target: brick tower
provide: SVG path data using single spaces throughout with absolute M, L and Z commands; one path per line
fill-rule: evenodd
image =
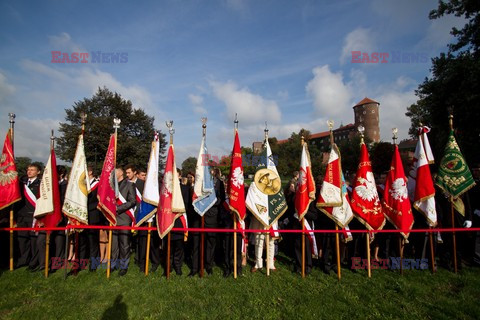
M 353 108 L 354 109 L 355 125 L 356 129 L 361 124 L 365 129 L 365 137 L 368 137 L 371 141 L 376 142 L 380 142 L 379 116 L 379 107 L 380 103 L 366 97 L 356 104 Z

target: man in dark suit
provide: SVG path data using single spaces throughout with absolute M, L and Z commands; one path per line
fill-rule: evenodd
M 17 202 L 15 206 L 19 209 L 16 214 L 17 227 L 32 227 L 33 223 L 33 215 L 35 210 L 36 200 L 39 196 L 40 180 L 38 176 L 41 172 L 41 168 L 36 164 L 30 164 L 27 169 L 27 177 L 21 180 L 22 198 L 22 202 Z M 19 250 L 19 254 L 16 267 L 29 266 L 30 271 L 38 267 L 38 261 L 36 243 L 37 237 L 35 232 L 25 231 L 19 231 L 17 234 L 17 238 Z
M 116 168 L 116 175 L 118 183 L 119 193 L 119 197 L 123 199 L 121 204 L 117 204 L 117 226 L 131 226 L 132 220 L 128 211 L 135 208 L 136 202 L 136 192 L 134 184 L 125 179 L 125 173 L 122 167 L 120 166 Z M 115 230 L 113 233 L 112 247 L 113 245 L 112 254 L 112 259 L 117 262 L 117 266 L 120 270 L 119 275 L 122 276 L 127 273 L 130 253 L 130 230 Z

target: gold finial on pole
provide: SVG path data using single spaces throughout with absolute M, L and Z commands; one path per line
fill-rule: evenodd
M 175 133 L 175 129 L 173 127 L 173 120 L 168 120 L 170 121 L 166 121 L 166 125 L 168 129 L 170 136 L 170 144 L 173 144 L 173 134 Z
M 265 121 L 265 127 L 264 132 L 265 140 L 269 139 L 268 138 L 268 134 L 269 130 L 268 128 L 267 121 Z
M 334 121 L 332 120 L 327 120 L 327 124 L 330 132 L 330 140 L 332 146 L 334 143 L 333 131 Z
M 395 126 L 393 129 L 392 127 L 392 131 L 393 137 L 392 135 L 393 144 L 395 145 L 397 144 L 398 134 L 398 130 Z
M 206 137 L 206 130 L 207 126 L 206 124 L 208 119 L 206 118 L 208 117 L 202 117 L 201 119 L 202 123 L 203 135 L 203 137 Z
M 115 133 L 117 133 L 117 131 L 120 127 L 121 120 L 117 118 L 114 118 L 113 121 L 114 123 L 113 128 L 115 129 Z
M 235 113 L 234 125 L 234 129 L 237 130 L 238 130 L 238 124 L 239 122 L 237 117 L 237 113 Z
M 56 138 L 54 135 L 54 131 L 55 130 L 51 129 L 51 138 L 50 136 L 51 144 L 51 149 L 55 148 L 54 147 L 54 142 Z
M 360 134 L 361 142 L 362 145 L 364 142 L 364 136 L 365 128 L 361 125 L 359 125 L 357 129 Z
M 453 113 L 454 107 L 453 105 L 447 108 L 449 114 L 448 118 L 449 120 L 449 124 L 450 130 L 453 130 L 453 116 L 454 118 Z
M 12 151 L 14 148 L 14 136 L 13 131 L 14 133 L 14 127 L 15 119 L 16 115 L 13 113 L 9 113 L 8 116 L 9 116 L 10 130 L 10 135 L 12 147 Z
M 82 130 L 82 134 L 84 134 L 85 128 L 85 126 L 87 115 L 85 112 L 82 112 L 80 117 L 81 117 Z

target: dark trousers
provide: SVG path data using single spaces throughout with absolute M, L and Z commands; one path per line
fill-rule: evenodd
M 17 267 L 28 266 L 35 255 L 36 251 L 36 236 L 34 232 L 26 231 L 17 232 L 18 251 Z M 17 227 L 31 227 L 32 223 L 33 217 L 25 217 L 19 216 L 17 222 Z
M 65 231 L 52 231 L 51 236 L 51 240 L 54 244 L 55 252 L 54 250 L 55 256 L 56 257 L 60 257 L 58 258 L 64 259 L 65 255 L 65 250 L 67 250 L 65 246 L 66 238 L 66 236 Z
M 216 238 L 216 233 L 208 232 L 205 235 L 205 269 L 209 270 L 213 269 L 215 256 Z M 208 213 L 205 216 L 205 228 L 218 228 L 217 214 L 207 215 Z
M 116 266 L 119 268 L 128 268 L 130 253 L 130 230 L 113 230 L 112 249 L 112 260 L 116 260 L 117 262 Z
M 181 237 L 180 239 L 172 240 L 171 239 L 170 247 L 171 245 L 171 250 L 170 255 L 171 253 L 170 261 L 171 265 L 177 273 L 181 271 L 184 260 L 184 241 Z
M 224 256 L 225 270 L 230 272 L 234 272 L 234 237 L 233 233 L 225 233 L 223 239 Z M 237 273 L 241 273 L 242 269 L 242 245 L 243 239 L 241 233 L 237 233 L 237 253 L 236 251 L 237 259 Z

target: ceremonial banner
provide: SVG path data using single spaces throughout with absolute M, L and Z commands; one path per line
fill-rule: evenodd
M 159 209 L 157 215 L 157 228 L 160 238 L 163 238 L 172 229 L 176 218 L 180 217 L 184 213 L 186 212 L 181 192 L 177 170 L 174 157 L 174 148 L 172 144 L 169 147 L 167 157 L 160 195 Z
M 286 200 L 281 185 L 281 179 L 278 173 L 273 159 L 271 150 L 267 139 L 265 139 L 262 155 L 258 166 L 257 166 L 253 181 L 249 188 L 246 200 L 246 205 L 253 214 L 264 227 L 275 227 L 279 218 L 283 215 L 287 208 Z
M 208 164 L 208 152 L 207 147 L 205 141 L 205 137 L 203 135 L 200 149 L 199 154 L 197 161 L 193 194 L 193 200 L 192 204 L 196 212 L 201 216 L 202 216 L 215 204 L 217 200 L 215 191 L 214 187 L 214 183 L 210 172 L 210 168 Z
M 104 162 L 98 188 L 97 197 L 99 201 L 97 206 L 102 212 L 106 218 L 112 225 L 116 225 L 116 207 L 117 205 L 116 200 L 118 196 L 118 184 L 115 171 L 116 159 L 116 151 L 115 134 L 112 134 L 111 136 L 109 145 Z
M 309 207 L 310 203 L 315 200 L 315 195 L 316 189 L 314 180 L 312 175 L 310 158 L 307 145 L 306 143 L 303 143 L 302 150 L 300 168 L 295 197 L 295 208 L 298 215 L 298 219 L 301 220 L 307 212 Z
M 80 224 L 88 225 L 88 194 L 90 191 L 90 183 L 88 177 L 88 171 L 84 149 L 83 134 L 81 134 L 78 139 L 77 147 L 74 159 L 72 164 L 72 168 L 69 176 L 67 188 L 65 194 L 65 198 L 62 210 L 69 220 L 71 225 L 82 225 Z
M 60 205 L 60 196 L 58 178 L 56 167 L 56 159 L 54 151 L 52 147 L 50 156 L 44 169 L 42 179 L 40 183 L 40 197 L 37 199 L 34 213 L 34 217 L 37 221 L 39 225 L 42 225 L 48 228 L 52 227 L 56 227 L 61 220 L 62 216 Z
M 372 170 L 368 152 L 366 145 L 362 142 L 361 147 L 360 159 L 352 192 L 351 201 L 351 207 L 357 218 L 368 230 L 381 230 L 385 223 L 385 217 L 383 213 L 382 206 L 378 195 L 374 177 Z
M 435 205 L 435 190 L 429 166 L 428 154 L 430 153 L 428 139 L 423 131 L 423 128 L 421 128 L 415 152 L 413 166 L 409 173 L 408 185 L 409 195 L 414 207 L 425 216 L 429 226 L 434 227 L 437 225 L 437 217 Z
M 232 154 L 230 171 L 228 183 L 228 189 L 229 209 L 236 214 L 239 222 L 244 220 L 246 215 L 246 210 L 244 184 L 244 174 L 242 164 L 242 156 L 238 132 L 239 131 L 235 130 L 234 146 L 233 147 Z
M 20 185 L 19 186 L 18 174 L 15 163 L 11 138 L 11 130 L 9 130 L 6 136 L 0 161 L 0 210 L 20 200 L 21 200 Z
M 398 229 L 404 230 L 412 228 L 414 220 L 408 195 L 407 183 L 397 144 L 395 145 L 390 170 L 388 173 L 386 180 L 383 201 L 383 207 L 386 218 Z M 410 233 L 400 232 L 406 240 Z
M 347 190 L 341 167 L 340 152 L 335 144 L 333 144 L 330 154 L 324 178 L 324 180 L 316 206 L 338 225 L 338 226 L 344 229 L 353 218 L 353 213 L 349 203 Z
M 137 222 L 136 226 L 139 226 L 153 217 L 157 210 L 158 205 L 160 196 L 159 193 L 159 183 L 158 179 L 159 165 L 159 150 L 160 146 L 159 139 L 156 133 L 154 140 L 152 143 L 149 161 L 147 171 L 145 185 L 143 193 L 142 200 L 140 204 L 140 208 L 137 214 Z
M 451 130 L 446 147 L 445 148 L 444 155 L 440 163 L 437 177 L 435 182 L 444 192 L 456 199 L 475 185 L 472 175 L 465 161 L 455 138 L 453 130 Z

